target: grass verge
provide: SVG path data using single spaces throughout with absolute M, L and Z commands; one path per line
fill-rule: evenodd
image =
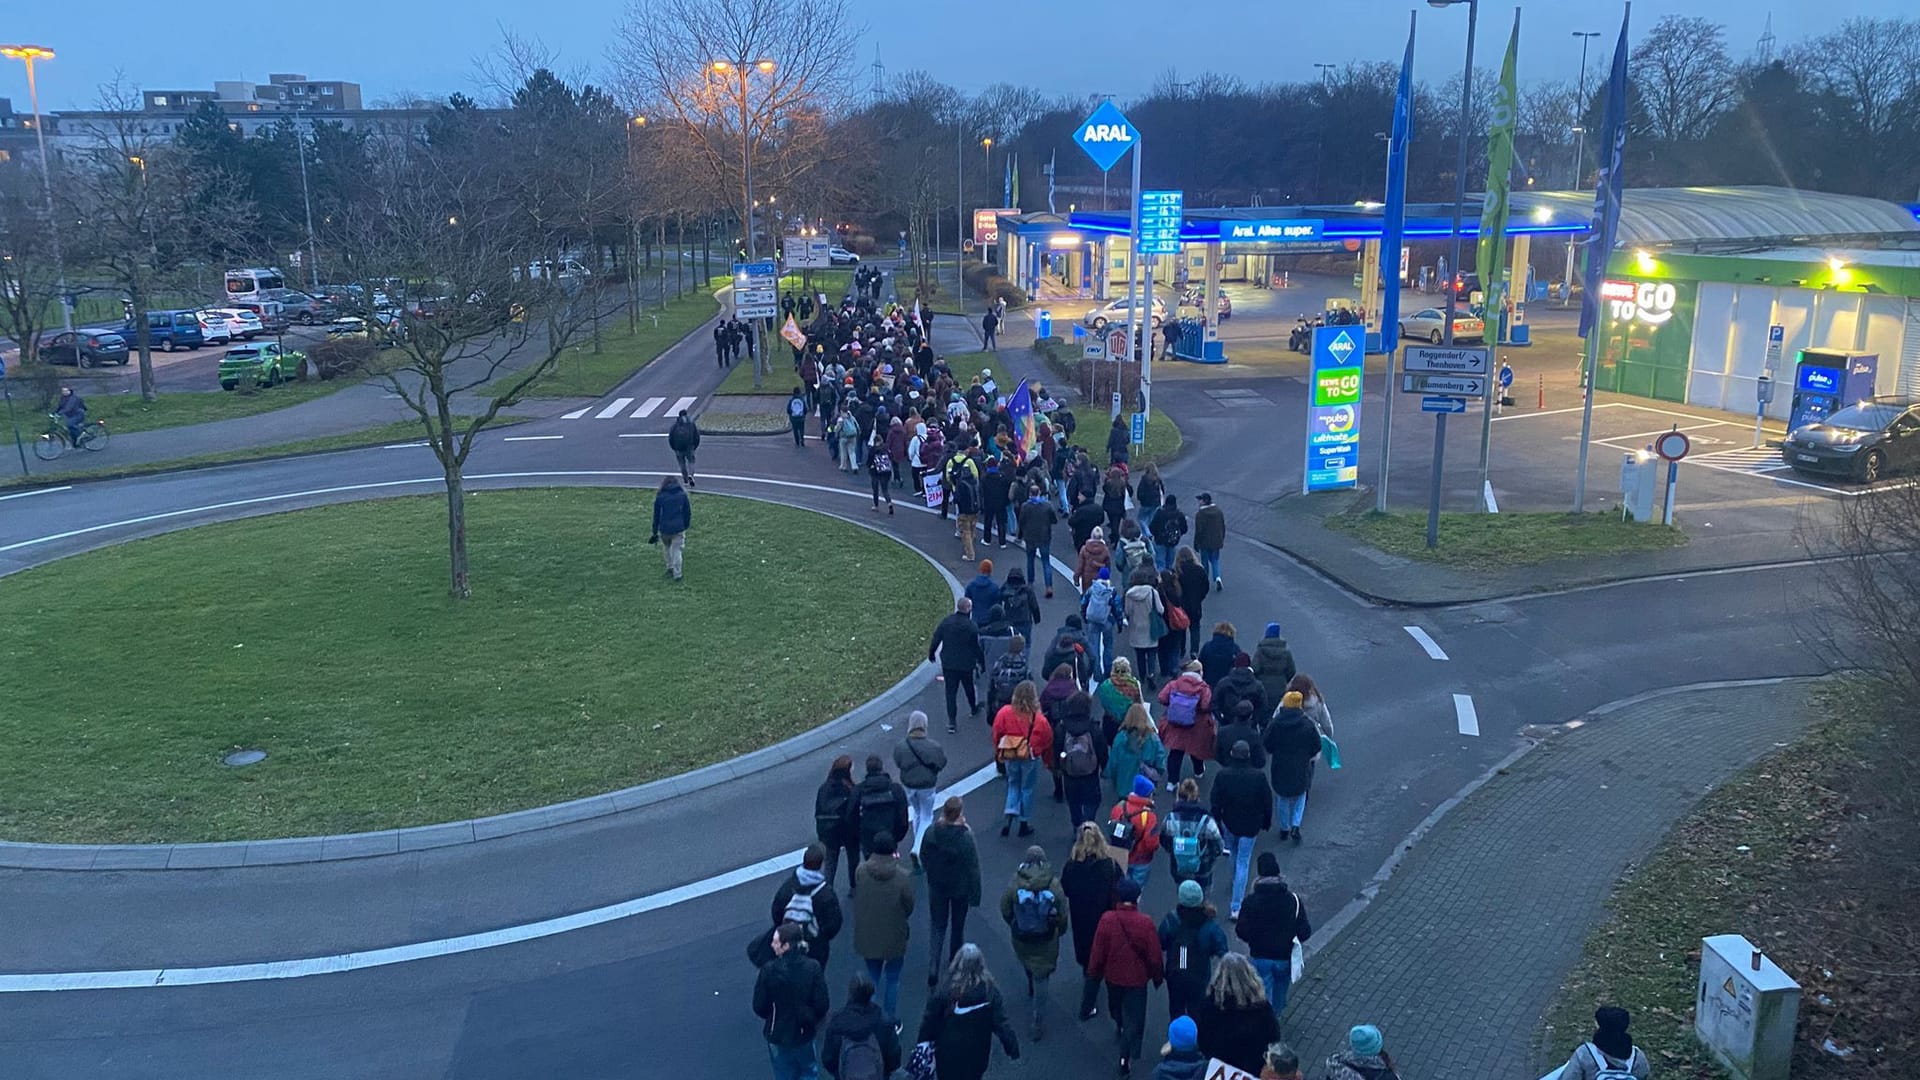
M 304 403 L 358 384 L 357 379 L 338 379 L 325 381 L 292 382 L 244 394 L 237 391 L 185 391 L 160 393 L 154 402 L 144 402 L 137 391 L 121 394 L 81 394 L 87 401 L 89 418 L 105 420 L 110 431 L 117 434 L 152 430 L 252 416 Z M 22 417 L 23 433 L 31 417 Z M 34 433 L 43 429 L 44 423 L 32 426 Z
M 945 583 L 919 555 L 877 534 L 802 509 L 696 494 L 683 585 L 664 579 L 659 548 L 646 544 L 650 491 L 570 488 L 467 493 L 474 599 L 447 599 L 444 499 L 413 497 L 333 506 L 207 526 L 96 551 L 0 579 L 0 654 L 8 657 L 0 699 L 39 704 L 0 713 L 0 835 L 15 840 L 126 843 L 272 837 L 382 829 L 497 813 L 618 788 L 724 759 L 819 725 L 911 671 L 927 627 L 951 606 Z M 847 603 L 845 581 L 887 580 L 898 602 L 878 606 Z M 220 757 L 237 746 L 268 750 L 264 764 L 231 770 Z
M 1602 512 L 1579 515 L 1555 512 L 1480 514 L 1442 513 L 1439 523 L 1438 548 L 1425 547 L 1425 513 L 1379 513 L 1368 511 L 1335 515 L 1325 520 L 1326 527 L 1348 534 L 1385 552 L 1467 570 L 1488 571 L 1570 557 L 1592 557 L 1671 548 L 1684 544 L 1688 538 L 1676 527 L 1622 522 L 1617 515 Z
M 1589 1033 L 1596 1003 L 1618 1003 L 1633 1010 L 1635 1040 L 1649 1056 L 1656 1077 L 1707 1080 L 1726 1075 L 1692 1033 L 1701 937 L 1715 934 L 1742 933 L 1803 986 L 1792 1075 L 1813 1080 L 1909 1076 L 1920 1042 L 1911 1021 L 1920 1005 L 1915 973 L 1920 946 L 1911 918 L 1920 822 L 1907 772 L 1913 765 L 1912 706 L 1893 703 L 1873 686 L 1855 682 L 1824 685 L 1813 695 L 1814 722 L 1800 743 L 1776 752 L 1706 797 L 1609 900 L 1610 917 L 1589 936 L 1584 957 L 1547 1013 L 1542 1052 L 1562 1056 Z
M 578 343 L 564 351 L 553 368 L 526 391 L 523 397 L 600 397 L 639 371 L 715 315 L 717 308 L 709 293 L 697 291 L 665 303 L 664 308 L 638 313 L 631 329 L 625 315 L 605 321 L 601 327 L 601 352 L 593 353 L 591 329 L 583 330 Z M 479 395 L 490 396 L 506 392 L 519 377 L 511 372 L 478 389 Z

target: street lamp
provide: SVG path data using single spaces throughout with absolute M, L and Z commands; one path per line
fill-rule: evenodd
M 757 244 L 752 218 L 753 197 L 752 193 L 751 134 L 749 127 L 747 80 L 750 70 L 769 77 L 777 71 L 777 62 L 764 58 L 756 60 L 738 59 L 716 59 L 709 62 L 709 70 L 722 77 L 731 76 L 735 77 L 742 140 L 743 206 L 747 219 L 744 223 L 747 256 L 750 261 L 757 257 Z
M 1576 152 L 1574 158 L 1574 174 L 1572 189 L 1578 192 L 1583 171 L 1584 143 L 1585 130 L 1582 115 L 1586 107 L 1585 88 L 1585 79 L 1589 44 L 1592 39 L 1600 36 L 1599 32 L 1574 31 L 1571 35 L 1581 39 L 1582 52 L 1577 85 L 1575 125 L 1572 130 L 1576 137 Z
M 1467 144 L 1469 136 L 1474 47 L 1477 24 L 1478 0 L 1427 0 L 1431 7 L 1442 9 L 1464 3 L 1469 9 L 1465 60 L 1460 102 L 1455 197 L 1452 220 L 1449 272 L 1449 279 L 1445 282 L 1446 300 L 1443 335 L 1447 346 L 1453 345 L 1457 289 L 1454 281 L 1464 281 L 1461 271 L 1462 243 L 1461 231 L 1466 191 Z M 1489 272 L 1488 268 L 1481 268 L 1483 273 Z
M 56 56 L 52 49 L 35 45 L 0 45 L 0 57 L 21 60 L 25 64 L 35 136 L 42 167 L 43 189 L 56 268 L 64 330 L 70 333 L 72 329 L 72 315 L 64 272 L 64 259 L 61 247 L 58 221 L 54 206 L 50 175 L 50 165 L 44 137 L 44 123 L 38 102 L 35 61 L 52 59 Z
M 1317 62 L 1312 65 L 1320 71 L 1320 76 L 1323 82 L 1331 80 L 1332 72 L 1337 66 L 1332 63 Z

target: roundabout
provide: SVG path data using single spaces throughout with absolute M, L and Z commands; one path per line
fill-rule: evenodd
M 65 558 L 0 580 L 0 643 L 16 693 L 57 686 L 46 705 L 2 718 L 0 834 L 9 840 L 74 844 L 198 843 L 389 830 L 501 814 L 622 789 L 741 755 L 821 725 L 913 673 L 925 628 L 949 607 L 950 587 L 937 569 L 895 540 L 822 514 L 750 499 L 697 494 L 685 583 L 669 582 L 646 539 L 650 489 L 577 487 L 476 491 L 468 497 L 475 597 L 459 603 L 445 596 L 444 500 L 432 495 L 382 498 L 209 524 Z M 886 603 L 861 603 L 858 582 L 883 583 Z

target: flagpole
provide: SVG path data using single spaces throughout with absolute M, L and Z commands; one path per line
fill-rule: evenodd
M 1603 132 L 1607 166 L 1601 170 L 1596 182 L 1596 214 L 1587 239 L 1587 270 L 1583 284 L 1582 323 L 1586 331 L 1585 353 L 1583 365 L 1583 405 L 1573 512 L 1583 513 L 1589 458 L 1597 363 L 1600 312 L 1597 291 L 1613 243 L 1619 211 L 1621 148 L 1624 139 L 1625 53 L 1632 3 L 1624 4 L 1622 27 L 1612 62 L 1607 105 L 1603 115 Z
M 1390 128 L 1386 190 L 1385 233 L 1391 245 L 1383 243 L 1382 258 L 1389 260 L 1393 268 L 1394 281 L 1384 300 L 1380 331 L 1387 356 L 1384 391 L 1385 407 L 1375 511 L 1383 514 L 1387 511 L 1393 413 L 1396 399 L 1395 372 L 1398 346 L 1397 337 L 1402 284 L 1398 261 L 1404 240 L 1405 180 L 1405 157 L 1411 132 L 1411 68 L 1417 24 L 1417 12 L 1410 12 L 1409 36 L 1398 88 L 1393 122 Z M 1395 185 L 1396 171 L 1400 182 Z
M 1489 174 L 1485 199 L 1491 199 L 1494 185 L 1499 184 L 1501 209 L 1498 234 L 1491 238 L 1491 250 L 1499 256 L 1491 267 L 1477 265 L 1483 283 L 1499 282 L 1497 287 L 1489 285 L 1487 293 L 1487 316 L 1483 319 L 1482 344 L 1488 349 L 1487 392 L 1483 397 L 1483 416 L 1480 451 L 1481 492 L 1485 498 L 1490 486 L 1490 439 L 1493 399 L 1500 391 L 1496 384 L 1498 333 L 1505 298 L 1511 290 L 1512 283 L 1504 265 L 1509 255 L 1504 240 L 1507 194 L 1511 179 L 1512 138 L 1509 134 L 1506 146 L 1507 174 L 1497 177 Z M 1520 9 L 1516 7 L 1512 32 L 1496 94 L 1503 94 L 1515 87 L 1512 81 L 1520 24 Z M 1501 128 L 1516 123 L 1517 92 L 1508 101 L 1507 117 L 1499 124 Z M 1488 250 L 1489 244 L 1483 206 L 1483 221 L 1479 242 L 1481 250 Z M 1490 339 L 1486 331 L 1489 320 L 1496 327 Z M 1490 139 L 1498 138 L 1498 128 L 1490 131 Z M 1489 496 L 1487 507 L 1491 513 L 1492 504 Z

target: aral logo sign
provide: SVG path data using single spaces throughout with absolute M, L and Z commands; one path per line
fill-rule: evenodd
M 1115 141 L 1130 144 L 1133 140 L 1133 134 L 1125 124 L 1096 124 L 1090 123 L 1082 130 L 1081 139 L 1085 142 L 1104 142 Z
M 1664 282 L 1637 282 L 1609 280 L 1602 283 L 1601 298 L 1608 303 L 1613 319 L 1657 326 L 1672 318 L 1677 301 L 1677 290 L 1673 284 Z
M 1105 101 L 1075 130 L 1074 140 L 1103 171 L 1110 170 L 1138 140 L 1138 132 L 1111 101 Z

